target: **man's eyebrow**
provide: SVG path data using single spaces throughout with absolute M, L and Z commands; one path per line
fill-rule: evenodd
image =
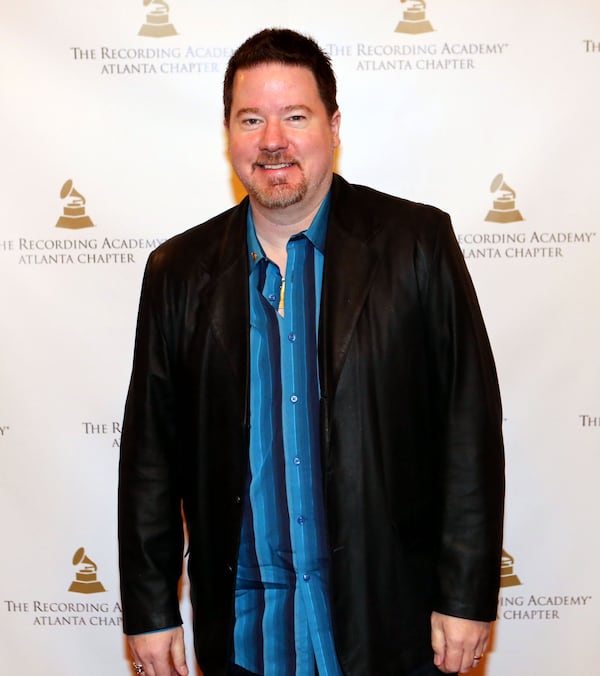
M 312 113 L 312 109 L 308 106 L 303 104 L 293 104 L 284 107 L 281 112 L 285 114 L 296 111 L 301 111 L 307 113 Z M 247 115 L 260 115 L 261 113 L 259 108 L 253 107 L 245 107 L 247 108 L 242 108 L 237 111 L 235 116 L 239 118 L 239 117 Z
M 236 112 L 236 117 L 240 117 L 244 115 L 251 114 L 259 114 L 259 110 L 260 109 L 256 108 L 246 107 L 248 108 L 242 108 Z
M 309 106 L 302 104 L 298 104 L 294 105 L 286 106 L 283 110 L 283 112 L 287 113 L 295 111 L 302 111 L 308 113 L 312 112 L 312 110 Z

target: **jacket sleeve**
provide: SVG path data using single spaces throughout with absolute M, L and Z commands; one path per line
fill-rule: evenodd
M 178 583 L 182 568 L 183 533 L 177 463 L 176 406 L 173 377 L 174 360 L 173 319 L 174 308 L 167 292 L 168 285 L 159 249 L 150 256 L 144 276 L 137 325 L 133 368 L 125 410 L 121 439 L 119 475 L 119 551 L 124 630 L 129 635 L 170 627 L 181 624 L 178 597 Z
M 502 544 L 504 485 L 504 456 L 502 436 L 502 412 L 495 365 L 475 291 L 448 217 L 445 213 L 433 249 L 427 282 L 426 303 L 430 337 L 429 352 L 432 357 L 432 374 L 439 396 L 435 404 L 440 423 L 439 451 L 440 530 L 438 568 L 438 597 L 434 608 L 442 613 L 465 618 L 490 621 L 496 618 Z

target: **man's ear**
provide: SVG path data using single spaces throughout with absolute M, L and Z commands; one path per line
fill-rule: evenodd
M 333 137 L 333 147 L 336 148 L 340 145 L 340 140 L 339 133 L 341 122 L 341 114 L 338 108 L 332 116 L 330 122 L 330 127 Z

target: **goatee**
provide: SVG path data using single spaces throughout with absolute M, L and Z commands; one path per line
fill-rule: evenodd
M 276 180 L 268 187 L 262 188 L 252 183 L 246 186 L 250 196 L 263 207 L 271 209 L 278 209 L 285 208 L 298 203 L 304 198 L 307 192 L 307 186 L 306 182 L 303 178 L 300 183 L 293 185 L 283 182 L 278 184 Z

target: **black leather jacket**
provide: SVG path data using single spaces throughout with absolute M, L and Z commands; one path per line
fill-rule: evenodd
M 431 657 L 429 616 L 432 610 L 471 619 L 494 620 L 496 613 L 501 548 L 504 482 L 500 403 L 494 363 L 474 291 L 447 215 L 436 209 L 385 195 L 334 176 L 326 246 L 319 343 L 321 390 L 322 465 L 331 561 L 331 604 L 336 647 L 345 676 L 397 676 Z M 235 575 L 241 520 L 241 499 L 248 463 L 248 270 L 246 240 L 247 201 L 164 244 L 150 255 L 143 283 L 133 368 L 121 443 L 119 528 L 124 629 L 130 634 L 179 624 L 178 591 L 183 545 L 181 505 L 183 501 L 189 536 L 189 561 L 196 655 L 206 676 L 224 676 L 232 639 Z

